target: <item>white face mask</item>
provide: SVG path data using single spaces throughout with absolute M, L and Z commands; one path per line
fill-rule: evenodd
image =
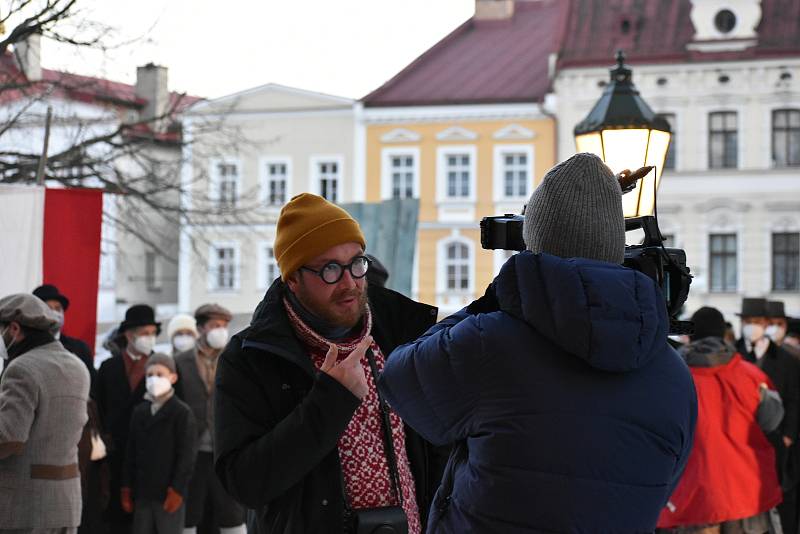
M 145 355 L 149 355 L 152 351 L 156 343 L 156 336 L 150 335 L 148 336 L 138 336 L 134 338 L 133 346 L 136 351 L 140 353 Z
M 228 340 L 229 334 L 228 329 L 223 327 L 219 327 L 213 329 L 206 334 L 206 340 L 209 346 L 214 349 L 220 349 L 224 348 Z
M 188 350 L 194 347 L 196 342 L 195 337 L 189 334 L 180 334 L 173 337 L 173 346 L 177 352 L 183 352 Z
M 0 335 L 0 359 L 7 360 L 9 356 L 7 351 L 8 347 L 6 345 L 4 337 L 5 332 L 8 330 L 8 326 Z
M 742 333 L 743 337 L 749 341 L 754 342 L 760 339 L 764 336 L 764 327 L 758 324 L 748 323 L 743 326 Z
M 157 398 L 165 394 L 171 389 L 172 385 L 167 377 L 153 376 L 148 376 L 146 379 L 146 389 L 149 394 L 154 397 Z
M 65 319 L 63 311 L 56 310 L 52 310 L 53 313 L 56 317 L 58 321 L 58 331 L 60 331 L 63 327 Z
M 786 332 L 786 329 L 778 325 L 769 325 L 765 330 L 765 335 L 775 342 L 780 344 L 785 336 Z

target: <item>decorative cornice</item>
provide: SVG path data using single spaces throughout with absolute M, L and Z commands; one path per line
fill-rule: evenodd
M 420 140 L 422 136 L 418 133 L 405 128 L 397 128 L 388 132 L 381 136 L 381 141 L 385 143 L 397 143 L 416 142 Z
M 511 124 L 497 131 L 493 134 L 493 138 L 497 140 L 529 140 L 534 138 L 536 134 L 531 130 L 520 125 L 516 124 Z
M 442 141 L 469 141 L 477 139 L 478 135 L 477 133 L 459 126 L 455 126 L 446 129 L 436 134 L 436 139 Z

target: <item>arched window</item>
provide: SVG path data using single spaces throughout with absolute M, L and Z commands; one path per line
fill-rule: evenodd
M 445 286 L 448 291 L 468 291 L 470 287 L 470 269 L 471 261 L 469 248 L 466 244 L 459 242 L 453 242 L 446 245 L 445 268 L 446 284 Z

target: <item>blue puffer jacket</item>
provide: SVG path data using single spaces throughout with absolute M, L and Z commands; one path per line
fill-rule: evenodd
M 494 284 L 500 311 L 471 315 L 464 309 L 431 328 L 422 338 L 393 351 L 380 381 L 380 390 L 402 418 L 434 445 L 467 440 L 467 459 L 452 466 L 454 485 L 450 500 L 441 486 L 432 509 L 428 532 L 447 533 L 586 532 L 653 532 L 660 512 L 680 477 L 691 449 L 697 410 L 696 394 L 688 368 L 667 342 L 668 319 L 660 290 L 646 275 L 610 263 L 523 252 L 512 257 L 504 266 Z

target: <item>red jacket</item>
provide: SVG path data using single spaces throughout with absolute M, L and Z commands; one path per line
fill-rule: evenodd
M 683 525 L 711 524 L 750 517 L 771 509 L 782 501 L 782 495 L 776 472 L 774 450 L 756 421 L 756 412 L 761 399 L 759 389 L 761 383 L 771 384 L 767 376 L 759 369 L 736 354 L 727 364 L 714 367 L 690 367 L 698 395 L 698 416 L 694 445 L 682 478 L 659 519 L 658 528 L 666 528 Z

